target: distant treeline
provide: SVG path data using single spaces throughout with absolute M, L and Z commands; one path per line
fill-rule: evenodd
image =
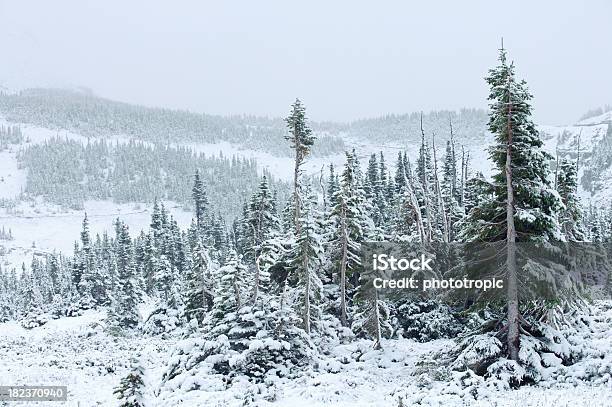
M 260 178 L 255 160 L 233 157 L 208 157 L 183 147 L 179 148 L 135 142 L 111 144 L 104 140 L 94 140 L 85 144 L 78 141 L 59 138 L 54 138 L 42 144 L 29 146 L 18 153 L 20 166 L 27 168 L 27 180 L 24 192 L 33 196 L 41 195 L 52 202 L 76 209 L 82 209 L 84 201 L 90 199 L 111 199 L 118 203 L 133 202 L 152 202 L 156 199 L 167 199 L 191 206 L 191 191 L 190 178 L 196 168 L 200 169 L 201 175 L 208 191 L 212 207 L 218 209 L 224 217 L 232 218 L 241 211 L 244 198 L 257 188 Z M 273 187 L 282 197 L 287 189 L 286 185 L 274 180 L 270 174 L 266 174 Z
M 9 121 L 32 124 L 47 128 L 68 130 L 89 137 L 107 137 L 115 135 L 121 135 L 146 141 L 163 143 L 174 142 L 188 142 L 211 143 L 223 141 L 231 142 L 246 148 L 265 151 L 275 155 L 284 156 L 290 155 L 291 151 L 284 139 L 287 132 L 286 125 L 282 119 L 273 119 L 251 116 L 235 116 L 227 117 L 176 110 L 146 107 L 113 101 L 82 92 L 54 89 L 28 89 L 15 94 L 0 93 L 0 111 Z M 313 152 L 314 155 L 327 155 L 342 152 L 346 149 L 341 138 L 332 136 L 322 132 L 319 136 L 319 142 Z

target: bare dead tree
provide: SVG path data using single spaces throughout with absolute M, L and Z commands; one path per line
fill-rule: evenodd
M 420 120 L 420 126 L 422 138 L 423 158 L 423 196 L 425 208 L 425 215 L 427 219 L 427 240 L 431 240 L 433 234 L 431 222 L 432 222 L 432 218 L 429 201 L 429 182 L 427 174 L 427 157 L 426 150 L 425 135 L 423 127 L 423 115 L 421 111 Z
M 439 209 L 440 210 L 443 222 L 443 240 L 446 244 L 449 240 L 449 231 L 448 220 L 442 195 L 439 181 L 438 177 L 437 164 L 437 156 L 435 144 L 435 135 L 436 134 L 432 133 L 432 145 L 434 168 L 434 180 Z

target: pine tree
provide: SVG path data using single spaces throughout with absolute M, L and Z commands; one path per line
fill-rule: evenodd
M 467 214 L 473 209 L 471 208 L 479 207 L 483 200 L 488 198 L 491 193 L 492 189 L 489 182 L 488 183 L 483 174 L 479 170 L 472 179 L 471 177 L 465 181 L 463 196 L 463 209 L 465 214 Z
M 192 190 L 192 197 L 194 202 L 195 214 L 196 223 L 200 233 L 203 233 L 206 226 L 206 218 L 208 214 L 208 199 L 204 185 L 200 177 L 199 169 L 196 169 L 194 177 L 194 184 Z
M 121 379 L 120 383 L 114 390 L 113 394 L 116 394 L 120 402 L 121 402 L 120 407 L 145 407 L 143 392 L 145 385 L 143 379 L 144 375 L 144 371 L 138 359 L 134 358 L 131 363 L 131 370 L 129 374 Z
M 507 249 L 504 274 L 507 293 L 507 322 L 506 345 L 509 358 L 515 361 L 519 360 L 519 333 L 520 309 L 515 242 L 540 242 L 558 239 L 561 235 L 556 215 L 561 206 L 558 196 L 552 189 L 548 180 L 549 171 L 547 163 L 552 157 L 541 149 L 543 143 L 531 118 L 530 94 L 524 81 L 517 81 L 514 72 L 514 64 L 507 64 L 506 53 L 502 48 L 500 52 L 500 64 L 489 72 L 487 79 L 490 89 L 490 108 L 489 129 L 495 136 L 496 143 L 490 149 L 489 153 L 495 167 L 495 172 L 487 193 L 479 205 L 470 210 L 460 237 L 468 241 L 496 242 L 505 240 Z
M 189 320 L 194 318 L 200 323 L 202 323 L 207 312 L 211 310 L 214 296 L 212 274 L 211 268 L 212 268 L 211 260 L 206 249 L 198 242 L 193 251 L 193 257 L 192 268 L 187 272 L 186 279 L 185 312 Z
M 375 189 L 376 189 L 380 179 L 380 170 L 379 165 L 377 161 L 376 154 L 371 154 L 368 164 L 365 181 L 363 188 L 367 198 L 369 199 L 373 199 L 375 194 Z
M 335 205 L 334 198 L 336 194 L 340 187 L 338 178 L 334 171 L 334 165 L 330 163 L 329 168 L 329 176 L 327 186 L 327 199 L 329 207 L 333 207 Z
M 236 253 L 233 249 L 229 253 L 225 264 L 214 272 L 214 279 L 217 285 L 214 287 L 215 293 L 211 311 L 210 330 L 216 335 L 228 333 L 231 326 L 227 324 L 218 324 L 219 321 L 226 320 L 233 318 L 235 314 L 244 304 L 246 299 L 248 270 Z
M 266 176 L 263 176 L 258 189 L 252 197 L 245 215 L 245 223 L 243 233 L 244 240 L 243 247 L 243 252 L 250 261 L 254 263 L 255 259 L 258 255 L 262 242 L 271 237 L 280 230 L 280 223 L 274 211 L 273 197 L 270 190 Z
M 300 305 L 303 328 L 307 334 L 311 334 L 311 325 L 320 318 L 319 311 L 319 305 L 321 294 L 321 280 L 318 274 L 322 263 L 321 258 L 323 250 L 321 243 L 321 237 L 317 229 L 316 220 L 316 197 L 308 193 L 301 212 L 300 225 L 300 235 L 298 235 L 295 246 L 290 256 L 289 264 L 296 271 L 298 278 L 298 284 L 300 288 Z
M 285 137 L 290 142 L 291 148 L 295 150 L 294 182 L 293 201 L 293 209 L 294 211 L 293 222 L 296 228 L 295 233 L 296 236 L 300 235 L 299 224 L 298 220 L 301 216 L 300 211 L 302 207 L 300 185 L 301 187 L 300 177 L 301 167 L 305 159 L 310 153 L 316 139 L 306 121 L 305 109 L 300 100 L 297 98 L 292 106 L 292 110 L 290 114 L 286 119 L 287 127 L 290 134 Z
M 157 247 L 161 238 L 163 231 L 163 221 L 162 216 L 159 205 L 157 199 L 155 199 L 152 212 L 150 229 L 153 235 L 154 240 L 153 244 Z
M 81 248 L 78 259 L 81 277 L 78 286 L 79 291 L 81 294 L 81 298 L 80 302 L 82 307 L 87 309 L 103 302 L 104 296 L 104 286 L 99 272 L 97 268 L 97 260 L 92 245 L 87 214 L 85 213 L 82 225 L 82 230 L 80 235 L 81 243 Z
M 582 215 L 579 200 L 577 196 L 577 171 L 575 163 L 563 158 L 559 163 L 557 182 L 557 189 L 565 208 L 562 210 L 560 218 L 562 231 L 568 241 L 585 241 L 585 235 L 581 225 Z
M 111 309 L 109 312 L 109 318 L 112 326 L 121 329 L 136 327 L 140 321 L 137 305 L 139 300 L 138 285 L 137 277 L 135 272 L 132 255 L 132 243 L 129 234 L 128 227 L 117 218 L 116 224 L 117 280 L 117 286 L 113 295 Z
M 361 179 L 358 161 L 353 153 L 346 153 L 347 161 L 342 175 L 341 188 L 334 199 L 336 203 L 332 211 L 332 215 L 335 229 L 332 238 L 332 254 L 338 267 L 340 295 L 340 319 L 343 325 L 348 326 L 349 321 L 347 308 L 348 292 L 347 294 L 348 279 L 352 273 L 358 273 L 361 267 L 361 243 L 372 229 L 373 225 L 366 212 L 367 208 L 365 197 L 360 184 Z
M 155 286 L 163 301 L 167 304 L 171 297 L 172 290 L 175 283 L 174 278 L 175 274 L 174 269 L 169 259 L 165 255 L 161 255 L 156 267 L 155 274 Z
M 454 148 L 450 139 L 447 143 L 442 173 L 441 191 L 447 218 L 449 235 L 447 240 L 451 241 L 455 240 L 457 227 L 457 222 L 459 222 L 463 216 L 463 212 L 459 205 L 457 198 L 456 177 L 457 179 L 456 164 Z

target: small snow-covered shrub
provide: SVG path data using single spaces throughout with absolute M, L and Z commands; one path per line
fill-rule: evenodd
M 143 380 L 144 374 L 144 370 L 137 359 L 132 361 L 132 365 L 130 373 L 121 379 L 119 386 L 115 388 L 114 392 L 121 403 L 118 407 L 144 407 L 145 404 L 143 396 L 145 384 Z
M 142 332 L 149 335 L 158 335 L 166 333 L 171 333 L 184 326 L 184 320 L 181 315 L 181 311 L 173 308 L 163 307 L 155 309 L 143 323 L 141 327 Z
M 414 339 L 420 342 L 425 342 L 436 339 L 456 337 L 462 330 L 462 326 L 449 307 L 432 300 L 411 302 L 400 305 L 395 312 L 395 318 L 400 329 L 402 336 L 406 338 Z
M 452 370 L 463 370 L 468 369 L 473 371 L 482 376 L 486 371 L 487 367 L 502 355 L 502 342 L 491 333 L 468 336 L 463 339 L 457 347 L 459 351 L 454 361 L 451 365 Z
M 32 329 L 46 324 L 49 320 L 49 316 L 46 314 L 34 311 L 30 311 L 21 321 L 21 326 L 26 329 Z
M 323 354 L 330 354 L 332 349 L 341 344 L 348 343 L 356 337 L 350 328 L 343 326 L 338 318 L 332 315 L 324 314 L 316 324 L 315 328 L 312 334 L 313 342 Z
M 75 302 L 68 299 L 63 298 L 59 295 L 55 294 L 49 308 L 49 313 L 52 319 L 58 319 L 65 316 L 69 317 L 73 317 L 78 316 L 83 314 L 84 309 L 79 302 Z
M 525 368 L 515 361 L 503 358 L 488 366 L 486 376 L 487 378 L 491 379 L 493 386 L 500 390 L 506 390 L 518 387 L 525 379 L 527 373 Z
M 228 382 L 246 377 L 251 381 L 258 383 L 265 381 L 269 376 L 294 377 L 302 368 L 313 360 L 315 353 L 314 345 L 306 333 L 297 326 L 298 320 L 291 310 L 280 311 L 276 302 L 241 307 L 237 312 L 229 312 L 213 324 L 205 324 L 210 329 L 204 333 L 196 333 L 191 337 L 180 342 L 176 345 L 167 369 L 163 376 L 165 387 L 175 388 L 179 387 L 187 391 L 198 389 L 199 384 L 189 378 L 195 375 L 223 375 Z
M 83 314 L 83 309 L 78 306 L 75 304 L 66 304 L 61 308 L 60 309 L 62 313 L 63 311 L 63 315 L 69 317 L 74 317 L 79 316 Z
M 453 350 L 449 352 L 452 359 L 451 370 L 462 371 L 468 369 L 485 378 L 495 387 L 501 389 L 514 388 L 526 383 L 533 383 L 550 378 L 553 373 L 560 367 L 574 363 L 578 356 L 576 347 L 570 344 L 563 333 L 542 322 L 529 318 L 521 323 L 520 347 L 517 361 L 506 360 L 507 352 L 506 335 L 504 330 L 499 331 L 500 321 L 493 319 L 483 323 L 477 334 L 470 335 L 462 339 Z

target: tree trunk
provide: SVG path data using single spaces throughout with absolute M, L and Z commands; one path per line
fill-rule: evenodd
M 348 326 L 348 321 L 346 299 L 346 266 L 348 254 L 348 237 L 346 227 L 346 214 L 345 202 L 342 203 L 341 221 L 342 235 L 342 250 L 340 274 L 340 308 L 341 306 L 340 315 L 341 322 L 343 326 Z
M 437 157 L 435 143 L 435 136 L 432 136 L 432 145 L 434 165 L 434 172 L 435 186 L 437 198 L 443 222 L 443 242 L 448 243 L 450 238 L 449 225 L 448 218 L 442 195 L 439 181 L 438 177 L 437 164 Z
M 512 112 L 510 95 L 509 94 L 508 113 L 508 139 L 506 151 L 506 163 L 505 168 L 507 192 L 507 204 L 506 208 L 507 222 L 507 311 L 508 327 L 507 342 L 509 358 L 518 362 L 519 344 L 519 324 L 518 283 L 516 256 L 516 231 L 514 221 L 514 192 L 512 182 L 512 138 L 511 115 Z
M 425 231 L 421 213 L 417 198 L 416 197 L 412 188 L 411 182 L 404 171 L 404 182 L 408 196 L 409 205 L 410 205 L 415 213 L 415 217 L 419 234 L 421 244 L 429 241 L 428 240 Z
M 305 274 L 304 303 L 304 329 L 307 334 L 310 335 L 311 328 L 310 327 L 310 321 L 311 317 L 310 312 L 310 280 L 308 260 L 307 251 L 306 249 L 304 252 L 302 264 L 303 270 Z
M 423 181 L 422 179 L 423 187 L 423 196 L 425 208 L 425 215 L 427 219 L 427 241 L 431 240 L 433 234 L 432 227 L 432 215 L 430 210 L 429 197 L 429 183 L 428 176 L 427 165 L 432 163 L 426 163 L 427 159 L 424 128 L 423 130 L 422 112 L 420 121 L 421 125 L 422 142 L 423 156 Z
M 381 340 L 381 336 L 380 315 L 378 305 L 378 294 L 375 287 L 373 288 L 374 292 L 374 307 L 375 329 L 375 342 L 373 346 L 374 350 L 378 350 L 382 349 Z

